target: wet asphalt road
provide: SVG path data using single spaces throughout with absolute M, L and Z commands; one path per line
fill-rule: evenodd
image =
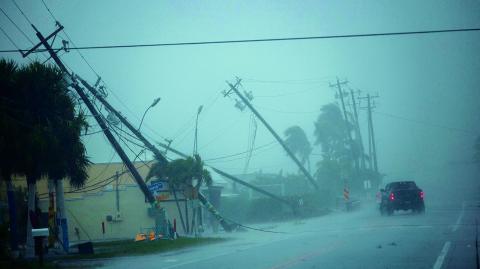
M 223 243 L 198 247 L 167 253 L 135 257 L 116 258 L 102 262 L 102 268 L 212 268 L 262 268 L 271 269 L 294 268 L 467 268 L 475 268 L 475 218 L 480 217 L 479 188 L 460 184 L 456 189 L 435 187 L 424 189 L 426 193 L 426 214 L 417 215 L 407 211 L 396 212 L 393 216 L 380 216 L 375 203 L 364 203 L 361 209 L 353 212 L 334 212 L 327 216 L 295 222 L 256 225 L 255 227 L 269 229 L 283 233 L 277 234 L 252 231 L 235 233 L 227 236 L 232 239 Z M 454 191 L 461 194 L 455 199 L 445 199 L 445 193 Z

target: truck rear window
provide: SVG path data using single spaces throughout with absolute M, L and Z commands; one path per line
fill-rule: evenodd
M 416 189 L 417 187 L 415 183 L 413 182 L 395 182 L 397 183 L 392 183 L 390 187 L 392 190 L 409 189 Z

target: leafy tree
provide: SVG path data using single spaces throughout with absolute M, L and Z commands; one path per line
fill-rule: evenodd
M 290 150 L 296 155 L 300 157 L 300 161 L 303 165 L 307 161 L 309 171 L 310 169 L 310 163 L 309 158 L 312 151 L 312 148 L 304 131 L 301 127 L 297 126 L 291 126 L 285 130 L 284 135 L 286 136 L 285 143 Z

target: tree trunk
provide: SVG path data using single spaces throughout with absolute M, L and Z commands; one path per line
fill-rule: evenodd
M 17 251 L 18 249 L 18 243 L 17 222 L 17 213 L 15 199 L 15 195 L 11 178 L 7 179 L 7 194 L 9 213 L 9 218 L 10 222 L 9 226 L 10 230 L 10 246 L 12 251 Z
M 178 200 L 176 193 L 176 191 L 173 187 L 173 192 L 175 200 L 179 215 L 183 230 L 184 230 L 185 233 L 186 231 L 186 229 L 183 217 L 180 206 Z
M 30 258 L 34 257 L 34 240 L 32 234 L 32 222 L 30 216 L 31 216 L 30 212 L 35 212 L 35 199 L 36 187 L 36 183 L 30 183 L 28 179 L 27 178 L 28 186 L 28 202 L 27 200 L 28 206 L 27 221 L 26 242 L 26 250 L 25 257 Z
M 57 204 L 56 202 L 57 210 L 57 219 L 58 233 L 58 237 L 63 247 L 64 251 L 68 253 L 69 249 L 69 245 L 68 228 L 66 214 L 65 215 L 64 192 L 63 181 L 64 180 L 60 179 L 55 181 Z
M 55 213 L 55 183 L 53 179 L 48 179 L 48 194 L 49 198 L 48 215 L 48 229 L 49 227 L 48 246 L 52 248 L 55 244 L 57 236 L 56 230 Z
M 188 204 L 187 197 L 185 194 L 185 212 L 186 228 L 186 234 L 189 234 L 189 224 L 188 209 Z

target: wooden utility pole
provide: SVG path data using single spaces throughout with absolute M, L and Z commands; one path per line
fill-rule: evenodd
M 370 131 L 370 135 L 372 146 L 373 162 L 373 166 L 376 173 L 378 173 L 378 165 L 377 160 L 376 147 L 374 131 L 373 125 L 372 114 L 372 95 L 371 97 L 369 93 L 367 96 L 368 112 L 368 118 Z
M 164 160 L 166 164 L 168 162 L 158 148 L 151 143 L 132 125 L 129 122 L 125 117 L 109 104 L 89 83 L 77 76 L 76 76 L 81 83 L 111 112 L 138 138 L 149 150 L 153 152 L 157 159 Z M 292 206 L 290 202 L 262 189 L 243 181 L 236 177 L 228 173 L 214 167 L 208 166 L 211 168 L 217 173 L 233 181 L 245 186 L 285 204 Z M 170 146 L 171 142 L 170 140 L 167 144 L 160 142 L 156 142 L 157 145 L 178 155 L 182 157 L 186 158 L 191 156 L 179 151 L 175 149 Z M 203 201 L 208 201 L 204 197 Z M 199 193 L 200 197 L 204 194 Z
M 158 161 L 164 164 L 169 163 L 160 151 L 144 137 L 142 133 L 130 123 L 127 119 L 105 100 L 104 96 L 87 82 L 76 75 L 69 72 L 56 53 L 48 43 L 49 39 L 57 35 L 64 28 L 61 26 L 46 38 L 40 33 L 34 25 L 32 26 L 41 42 L 35 46 L 26 53 L 21 53 L 24 58 L 42 45 L 46 48 L 52 58 L 59 67 L 72 81 L 72 86 L 90 111 L 119 156 L 127 167 L 151 206 L 157 209 L 157 203 L 153 195 L 148 189 L 145 182 L 142 178 L 110 131 L 106 123 L 77 82 L 78 79 L 92 95 L 104 105 L 106 109 L 113 113 L 135 136 L 137 136 L 148 149 L 153 152 Z M 292 203 L 264 190 L 254 186 L 218 169 L 210 167 L 216 172 L 238 183 L 246 186 L 255 190 L 276 200 L 286 204 L 293 208 Z M 226 231 L 230 231 L 232 228 L 207 199 L 199 191 L 199 199 L 202 203 L 215 217 Z M 182 153 L 170 147 L 170 141 L 169 144 L 158 143 L 158 145 L 183 157 L 188 157 L 188 155 Z
M 154 207 L 156 207 L 156 203 L 155 199 L 138 172 L 111 132 L 105 121 L 101 116 L 83 90 L 76 82 L 74 75 L 69 72 L 66 67 L 52 48 L 48 42 L 48 39 L 55 36 L 64 28 L 61 26 L 46 38 L 40 33 L 36 27 L 32 24 L 40 43 L 24 54 L 22 53 L 23 57 L 25 57 L 42 45 L 46 48 L 51 57 L 59 67 L 73 82 L 71 85 L 75 90 L 87 107 L 94 117 L 107 138 L 124 163 L 146 197 L 149 203 Z
M 117 218 L 120 213 L 120 207 L 119 186 L 119 174 L 117 170 L 115 175 L 116 187 L 116 212 L 117 216 L 116 216 Z
M 376 146 L 374 130 L 373 124 L 372 113 L 373 109 L 375 108 L 374 99 L 380 97 L 377 95 L 373 96 L 369 94 L 368 93 L 366 97 L 359 97 L 359 99 L 366 99 L 367 101 L 367 107 L 364 109 L 367 109 L 368 121 L 369 144 L 369 148 L 370 168 L 373 169 L 377 174 L 378 172 L 378 164 L 377 159 Z
M 350 150 L 352 159 L 354 163 L 355 169 L 358 176 L 359 172 L 359 169 L 358 158 L 355 158 L 355 155 L 353 151 L 353 144 L 354 144 L 352 136 L 350 129 L 348 117 L 345 105 L 344 96 L 344 94 L 341 85 L 347 84 L 349 82 L 347 81 L 340 82 L 337 76 L 336 83 L 337 84 L 330 84 L 330 87 L 336 87 L 338 91 L 338 95 L 341 101 L 341 104 L 344 116 L 346 130 L 350 146 Z
M 355 121 L 356 133 L 357 143 L 359 144 L 360 148 L 361 157 L 360 158 L 360 164 L 362 169 L 364 170 L 366 166 L 365 162 L 363 141 L 360 128 L 356 101 L 353 89 L 350 89 L 350 92 L 352 100 L 352 104 L 354 113 Z
M 302 172 L 314 187 L 317 191 L 319 189 L 318 185 L 310 174 L 304 167 L 301 163 L 291 151 L 281 138 L 273 129 L 254 107 L 250 104 L 249 100 L 240 93 L 237 88 L 240 85 L 241 79 L 237 78 L 237 82 L 234 85 L 227 81 L 227 83 L 230 87 L 230 91 L 226 92 L 225 95 L 226 96 L 232 91 L 236 93 L 237 95 L 245 105 L 249 107 L 249 108 L 255 115 L 265 126 L 284 149 L 290 157 L 296 164 Z

